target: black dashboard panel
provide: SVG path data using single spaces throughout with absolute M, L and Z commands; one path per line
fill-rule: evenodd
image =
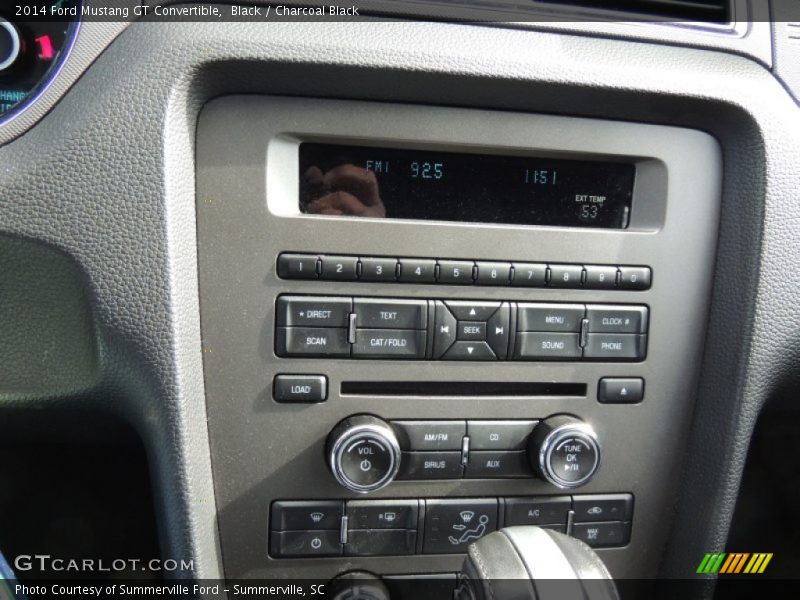
M 460 566 L 461 536 L 479 536 L 504 522 L 496 506 L 515 498 L 536 502 L 570 488 L 580 494 L 631 494 L 637 509 L 612 524 L 586 528 L 571 516 L 548 523 L 580 536 L 596 535 L 599 550 L 615 576 L 655 575 L 665 540 L 662 516 L 675 496 L 670 483 L 683 469 L 680 449 L 687 437 L 712 278 L 721 175 L 719 145 L 707 134 L 683 129 L 517 113 L 300 99 L 230 97 L 216 100 L 204 108 L 198 130 L 198 232 L 202 323 L 210 434 L 226 572 L 232 576 L 331 576 L 349 566 L 381 573 L 444 573 Z M 309 139 L 333 143 L 342 135 L 379 147 L 401 139 L 404 146 L 448 151 L 544 153 L 635 164 L 637 174 L 628 229 L 512 226 L 303 214 L 298 206 L 299 146 Z M 426 507 L 417 528 L 405 527 L 378 549 L 348 540 L 362 529 L 337 521 L 328 529 L 286 529 L 269 518 L 272 503 L 304 502 L 311 516 L 325 514 L 324 503 L 356 500 L 360 491 L 375 499 L 410 500 Z M 521 445 L 484 449 L 468 424 L 487 418 L 530 423 Z M 323 377 L 326 400 L 302 401 L 306 388 L 295 379 L 295 402 L 275 401 L 275 377 Z M 442 535 L 435 508 L 443 497 L 464 502 L 464 524 L 457 521 Z M 530 383 L 534 392 L 481 394 L 454 386 L 473 382 L 474 390 L 507 382 Z M 542 285 L 514 286 L 517 275 L 525 280 L 533 263 L 544 267 Z M 426 386 L 455 384 L 449 395 L 427 396 Z M 600 285 L 588 276 L 601 267 L 614 274 Z M 566 386 L 567 393 L 547 393 L 537 382 Z M 412 436 L 407 428 L 416 420 L 431 426 Z M 453 283 L 453 262 L 468 275 Z M 634 284 L 622 275 L 638 264 Z M 386 557 L 392 545 L 406 550 Z M 351 393 L 367 383 L 368 393 Z

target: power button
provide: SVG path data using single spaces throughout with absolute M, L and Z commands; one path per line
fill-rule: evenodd
M 334 476 L 340 484 L 350 490 L 363 493 L 376 490 L 386 485 L 393 480 L 399 467 L 400 449 L 392 428 L 382 420 L 368 415 L 358 415 L 344 420 L 332 430 L 328 440 L 329 463 Z

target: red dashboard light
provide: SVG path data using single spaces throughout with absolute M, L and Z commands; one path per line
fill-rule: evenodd
M 54 56 L 53 45 L 49 35 L 42 35 L 42 36 L 35 38 L 35 40 L 39 48 L 38 53 L 38 58 L 45 60 L 51 60 Z

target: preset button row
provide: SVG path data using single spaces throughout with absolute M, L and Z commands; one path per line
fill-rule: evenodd
M 586 265 L 503 261 L 479 261 L 456 259 L 365 257 L 337 255 L 321 255 L 298 253 L 283 253 L 277 259 L 277 273 L 283 279 L 313 279 L 355 281 L 467 285 L 473 285 L 602 289 L 645 290 L 651 288 L 652 270 L 645 266 Z

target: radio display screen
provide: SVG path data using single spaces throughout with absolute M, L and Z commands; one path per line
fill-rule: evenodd
M 506 156 L 314 143 L 301 143 L 299 151 L 300 176 L 299 205 L 301 212 L 306 214 L 507 224 L 610 228 L 625 229 L 629 223 L 635 173 L 634 164 L 610 162 L 518 156 Z

